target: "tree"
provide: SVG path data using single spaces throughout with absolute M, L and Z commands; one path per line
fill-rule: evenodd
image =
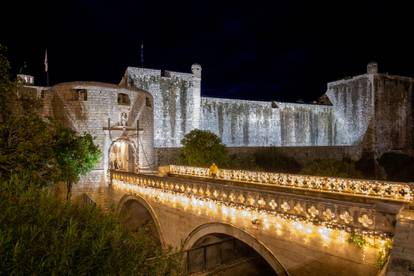
M 73 130 L 63 127 L 56 123 L 41 117 L 39 113 L 41 102 L 33 93 L 28 93 L 16 82 L 11 81 L 9 72 L 10 66 L 8 61 L 4 54 L 4 47 L 0 47 L 0 91 L 3 95 L 0 99 L 0 178 L 8 179 L 13 175 L 29 175 L 29 181 L 25 183 L 43 186 L 51 184 L 56 181 L 63 181 L 67 183 L 69 197 L 73 182 L 77 182 L 81 175 L 85 175 L 95 167 L 100 158 L 100 150 L 94 145 L 92 136 L 88 134 L 81 136 L 77 135 Z
M 54 136 L 53 127 L 48 123 L 44 121 L 38 116 L 11 116 L 4 122 L 0 124 L 0 179 L 10 179 L 11 175 L 26 176 L 30 177 L 25 183 L 29 185 L 47 186 L 53 183 L 57 176 L 56 165 L 56 161 L 54 149 Z
M 0 180 L 0 270 L 2 275 L 172 275 L 179 275 L 181 256 L 172 254 L 163 253 L 161 246 L 156 246 L 150 238 L 143 232 L 131 233 L 113 213 L 104 213 L 97 208 L 85 205 L 75 205 L 70 201 L 63 201 L 49 193 L 48 190 L 31 187 L 27 189 L 21 188 L 29 186 L 26 179 L 12 177 L 8 181 Z
M 220 138 L 212 132 L 195 129 L 189 133 L 185 135 L 181 142 L 182 146 L 181 153 L 181 159 L 184 164 L 192 166 L 208 166 L 214 161 L 219 167 L 224 165 L 228 163 L 228 158 L 226 149 Z
M 65 182 L 67 187 L 67 198 L 69 199 L 71 192 L 73 183 L 78 181 L 80 176 L 84 175 L 91 171 L 96 165 L 100 159 L 101 155 L 101 151 L 93 142 L 93 137 L 89 134 L 85 134 L 81 136 L 77 135 L 75 131 L 67 128 L 57 126 L 54 149 L 56 156 L 58 171 L 57 180 Z

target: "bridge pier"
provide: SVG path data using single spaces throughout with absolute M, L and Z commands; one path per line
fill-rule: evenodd
M 386 275 L 392 276 L 401 275 L 414 275 L 414 206 L 411 206 L 411 208 L 406 208 L 401 211 L 399 215 L 398 221 L 396 226 L 395 235 L 393 241 L 393 248 L 392 248 L 388 265 Z

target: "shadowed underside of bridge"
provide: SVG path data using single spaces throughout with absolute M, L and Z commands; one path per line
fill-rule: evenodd
M 278 274 L 303 275 L 376 275 L 378 271 L 377 263 L 380 257 L 388 248 L 390 238 L 393 234 L 397 214 L 404 204 L 411 199 L 402 192 L 402 197 L 384 198 L 379 199 L 374 196 L 356 196 L 352 194 L 319 192 L 301 189 L 286 189 L 277 185 L 273 187 L 246 182 L 216 180 L 175 175 L 164 177 L 153 175 L 142 175 L 111 171 L 112 186 L 122 197 L 118 203 L 118 210 L 130 210 L 130 224 L 136 227 L 151 220 L 149 225 L 162 246 L 172 246 L 186 251 L 189 271 L 193 269 L 203 270 L 230 263 L 225 260 L 229 253 L 234 251 L 234 259 L 247 260 L 258 257 Z M 363 240 L 363 244 L 358 246 L 358 239 Z

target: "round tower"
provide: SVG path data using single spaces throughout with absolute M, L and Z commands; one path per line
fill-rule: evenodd
M 376 62 L 370 62 L 369 64 L 368 62 L 367 69 L 367 73 L 370 74 L 377 74 L 378 72 L 378 63 Z
M 201 73 L 202 69 L 200 64 L 195 63 L 195 65 L 194 63 L 191 67 L 192 74 L 196 77 L 201 78 Z

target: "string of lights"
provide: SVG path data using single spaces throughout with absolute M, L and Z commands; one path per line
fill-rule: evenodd
M 381 198 L 395 201 L 408 202 L 413 201 L 413 192 L 408 184 L 404 183 L 374 180 L 367 180 L 325 177 L 279 173 L 257 172 L 253 171 L 237 170 L 220 169 L 217 174 L 217 179 L 232 181 L 245 182 L 271 185 L 296 189 L 312 190 L 314 191 L 361 196 L 372 198 Z M 185 166 L 169 165 L 167 171 L 171 174 L 206 178 L 210 177 L 209 169 L 205 168 Z
M 322 243 L 323 246 L 343 243 L 350 240 L 351 235 L 359 235 L 365 240 L 364 249 L 383 250 L 389 245 L 391 240 L 389 234 L 371 230 L 355 229 L 340 224 L 334 219 L 329 222 L 318 222 L 310 218 L 305 218 L 296 216 L 289 214 L 283 214 L 273 211 L 216 200 L 199 196 L 191 195 L 182 192 L 173 191 L 175 184 L 163 182 L 163 188 L 150 186 L 152 180 L 140 175 L 128 176 L 128 173 L 112 172 L 113 186 L 116 189 L 125 192 L 142 196 L 169 206 L 173 208 L 178 208 L 188 212 L 192 212 L 197 215 L 202 215 L 215 218 L 222 221 L 226 221 L 247 227 L 254 227 L 259 230 L 266 231 L 277 236 L 290 236 L 290 238 L 307 243 L 315 240 Z

